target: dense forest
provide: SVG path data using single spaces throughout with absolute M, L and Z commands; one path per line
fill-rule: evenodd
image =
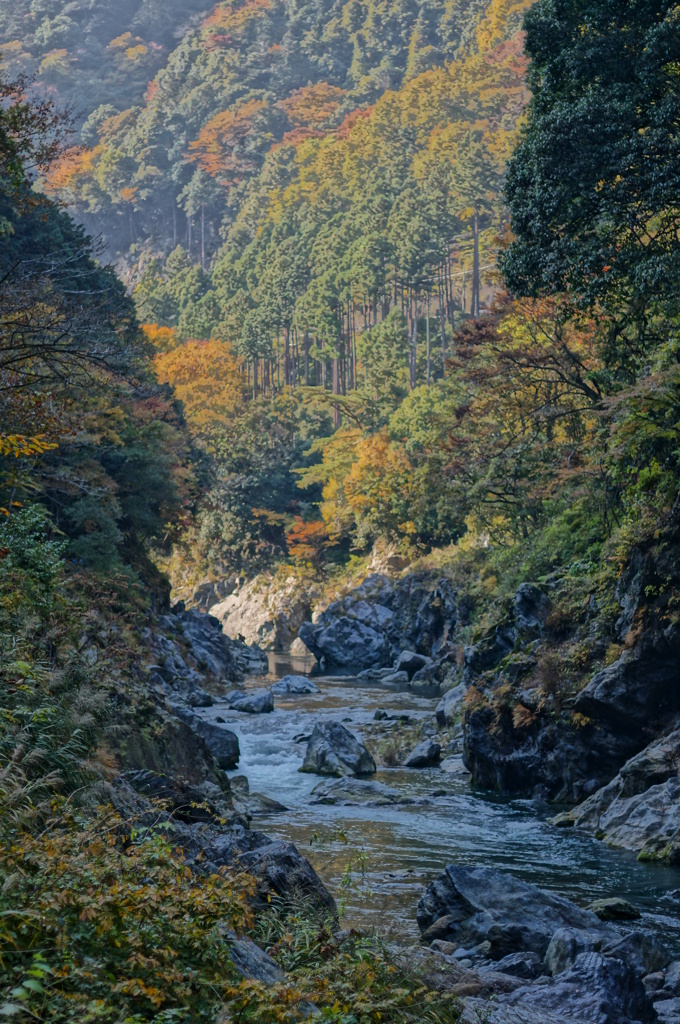
M 461 1006 L 355 932 L 344 946 L 317 919 L 260 898 L 244 873 L 191 873 L 178 850 L 195 855 L 190 828 L 216 829 L 235 812 L 208 748 L 186 754 L 177 724 L 148 680 L 156 667 L 153 635 L 177 594 L 188 599 L 200 584 L 291 576 L 333 595 L 383 548 L 418 566 L 433 566 L 467 588 L 467 643 L 504 621 L 511 593 L 526 579 L 553 588 L 540 706 L 527 708 L 509 689 L 472 686 L 467 712 L 508 718 L 522 742 L 542 716 L 581 733 L 593 724 L 569 699 L 591 674 L 633 657 L 651 619 L 663 641 L 652 656 L 673 660 L 680 594 L 676 552 L 680 452 L 679 217 L 680 7 L 669 0 L 345 0 L 235 0 L 225 3 L 178 0 L 16 0 L 0 14 L 0 1016 L 57 1022 L 294 1021 L 308 1018 L 310 1000 L 337 1024 L 454 1024 Z M 229 958 L 224 928 L 265 944 L 289 974 L 273 988 L 242 979 Z M 170 777 L 199 764 L 202 788 L 153 802 L 126 777 L 147 770 Z M 652 551 L 656 561 L 622 633 L 620 580 Z

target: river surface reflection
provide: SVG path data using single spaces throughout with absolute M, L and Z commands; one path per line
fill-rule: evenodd
M 311 804 L 311 792 L 320 777 L 299 773 L 308 737 L 317 721 L 336 719 L 360 737 L 379 708 L 431 721 L 436 700 L 386 690 L 351 677 L 315 677 L 320 694 L 275 698 L 276 709 L 272 714 L 254 715 L 230 711 L 218 703 L 202 712 L 207 719 L 221 718 L 239 737 L 241 752 L 240 768 L 231 775 L 246 774 L 252 792 L 264 793 L 287 807 L 287 812 L 253 818 L 252 827 L 291 841 L 308 857 L 343 908 L 346 923 L 404 937 L 418 935 L 414 912 L 425 885 L 449 863 L 484 863 L 559 893 L 584 906 L 597 897 L 624 896 L 643 913 L 643 926 L 661 936 L 680 956 L 680 904 L 669 893 L 680 888 L 680 869 L 639 863 L 632 854 L 607 847 L 587 833 L 555 828 L 547 822 L 556 809 L 525 800 L 506 800 L 472 791 L 465 779 L 436 768 L 416 771 L 400 768 L 379 768 L 376 779 L 426 804 L 367 808 Z M 289 672 L 308 674 L 312 666 L 304 660 L 272 655 L 269 676 L 246 681 L 249 688 L 260 688 Z

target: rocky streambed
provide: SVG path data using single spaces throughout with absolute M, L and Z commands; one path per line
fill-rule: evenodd
M 307 856 L 338 902 L 345 924 L 376 931 L 394 941 L 394 957 L 407 955 L 443 989 L 464 997 L 466 1023 L 481 1020 L 502 1024 L 680 1022 L 680 858 L 676 854 L 679 730 L 671 684 L 676 635 L 668 626 L 656 680 L 657 703 L 639 710 L 640 665 L 650 663 L 644 643 L 634 650 L 636 674 L 629 673 L 627 655 L 594 675 L 580 690 L 555 690 L 545 671 L 545 654 L 555 647 L 550 588 L 526 583 L 504 605 L 501 617 L 470 645 L 463 645 L 465 607 L 447 581 L 406 576 L 395 583 L 378 574 L 302 626 L 296 646 L 317 656 L 306 661 L 270 655 L 267 675 L 257 653 L 247 653 L 232 640 L 236 687 L 207 694 L 186 680 L 159 679 L 177 717 L 203 738 L 228 774 L 235 813 L 291 849 Z M 589 611 L 571 627 L 572 643 L 594 633 Z M 654 622 L 642 639 L 656 637 Z M 560 798 L 572 805 L 559 814 Z

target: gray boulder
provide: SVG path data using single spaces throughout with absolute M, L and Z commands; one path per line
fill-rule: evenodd
M 317 910 L 334 916 L 336 912 L 334 900 L 321 882 L 313 868 L 292 843 L 281 841 L 274 841 L 242 854 L 239 858 L 239 864 L 247 871 L 255 875 L 258 880 L 258 895 L 260 902 L 268 905 L 273 897 L 296 898 L 303 898 L 314 904 Z
M 229 708 L 232 710 L 249 714 L 260 714 L 273 712 L 274 708 L 272 693 L 269 689 L 267 690 L 261 690 L 242 692 L 237 692 L 229 696 L 228 701 Z
M 188 850 L 187 862 L 202 871 L 216 871 L 222 866 L 238 865 L 253 875 L 257 881 L 256 904 L 268 907 L 273 897 L 308 900 L 318 911 L 335 916 L 335 902 L 308 861 L 303 857 L 292 842 L 273 841 L 265 834 L 237 825 L 227 829 L 213 830 L 201 840 L 196 849 Z M 196 846 L 196 835 L 191 833 L 191 843 Z
M 467 948 L 489 941 L 491 959 L 499 959 L 514 952 L 533 951 L 543 958 L 555 933 L 560 929 L 588 935 L 595 933 L 602 942 L 618 935 L 613 926 L 603 923 L 592 912 L 579 908 L 568 900 L 521 881 L 508 874 L 484 867 L 474 866 L 449 865 L 443 873 L 429 885 L 417 908 L 417 920 L 424 938 L 440 938 L 455 942 Z
M 351 668 L 359 670 L 378 665 L 384 665 L 390 656 L 390 645 L 384 633 L 373 628 L 356 619 L 345 616 L 324 620 L 317 624 L 305 621 L 300 627 L 299 636 L 319 661 L 323 658 L 326 668 Z
M 174 714 L 187 724 L 193 732 L 204 739 L 219 767 L 225 770 L 231 770 L 237 766 L 240 755 L 240 750 L 237 736 L 231 731 L 216 723 L 205 721 L 192 711 L 181 707 L 173 707 Z
M 463 708 L 463 704 L 468 688 L 464 683 L 457 684 L 457 686 L 445 693 L 435 710 L 435 717 L 438 725 L 443 728 L 454 724 L 461 714 Z
M 520 988 L 513 993 L 499 996 L 499 1002 L 517 1009 L 524 1008 L 563 1015 L 580 1024 L 654 1024 L 656 1014 L 639 977 L 621 960 L 605 957 L 593 951 L 579 954 L 572 968 L 556 981 L 546 985 L 540 982 Z
M 320 692 L 319 687 L 312 681 L 305 676 L 297 675 L 287 675 L 272 685 L 271 692 L 277 696 L 282 696 L 296 694 L 315 694 Z
M 255 980 L 267 985 L 281 984 L 285 977 L 284 973 L 278 966 L 275 961 L 250 939 L 245 937 L 239 939 L 234 932 L 226 931 L 222 934 L 229 944 L 230 957 L 238 972 L 245 978 Z
M 342 724 L 335 722 L 318 723 L 314 729 L 308 745 L 303 764 L 299 771 L 339 777 L 349 775 L 370 775 L 376 772 L 375 761 L 363 745 Z
M 319 661 L 323 656 L 326 667 L 356 670 L 390 666 L 401 650 L 424 651 L 436 656 L 448 646 L 457 620 L 457 596 L 449 579 L 438 579 L 427 573 L 412 573 L 395 582 L 381 572 L 370 575 L 356 588 L 341 600 L 334 602 L 318 615 L 317 622 L 306 622 L 300 627 L 299 636 Z
M 248 819 L 259 814 L 268 814 L 285 812 L 289 809 L 277 801 L 263 794 L 250 791 L 248 780 L 246 776 L 236 776 L 229 779 L 232 792 L 232 797 L 234 808 Z
M 408 650 L 402 651 L 394 665 L 395 671 L 404 671 L 408 674 L 409 680 L 418 672 L 433 665 L 432 659 L 424 655 Z
M 416 746 L 406 759 L 404 763 L 405 767 L 417 769 L 434 766 L 438 764 L 441 756 L 441 748 L 440 744 L 432 740 L 425 740 Z

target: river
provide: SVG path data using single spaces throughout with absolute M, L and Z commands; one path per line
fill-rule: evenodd
M 312 791 L 320 777 L 299 772 L 307 745 L 300 737 L 309 736 L 316 722 L 335 718 L 359 737 L 378 709 L 431 721 L 437 701 L 367 684 L 354 677 L 314 677 L 321 693 L 275 698 L 275 712 L 261 715 L 232 712 L 219 702 L 201 712 L 206 719 L 221 718 L 240 738 L 241 758 L 238 770 L 229 775 L 247 775 L 251 792 L 262 793 L 286 806 L 287 811 L 253 818 L 252 827 L 277 837 L 293 841 L 308 858 L 341 905 L 345 924 L 404 938 L 418 936 L 414 912 L 426 884 L 452 862 L 479 863 L 498 868 L 585 905 L 599 897 L 624 896 L 642 912 L 642 924 L 680 954 L 680 901 L 670 895 L 680 888 L 680 869 L 640 862 L 628 852 L 610 848 L 586 832 L 552 827 L 547 820 L 557 809 L 526 800 L 508 800 L 472 791 L 466 777 L 436 769 L 379 768 L 375 779 L 426 803 L 383 807 L 326 806 L 312 803 Z M 270 657 L 270 675 L 245 681 L 247 688 L 259 689 L 289 673 L 308 674 L 311 666 L 301 660 L 279 655 Z

